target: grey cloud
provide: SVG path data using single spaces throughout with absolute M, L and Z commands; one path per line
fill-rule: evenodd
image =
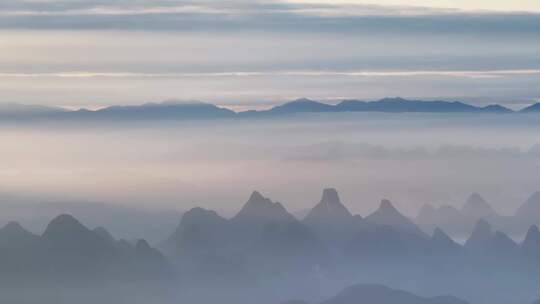
M 285 161 L 300 161 L 323 162 L 352 161 L 360 159 L 389 160 L 435 160 L 454 159 L 458 160 L 491 159 L 509 159 L 516 160 L 521 159 L 525 160 L 540 159 L 540 145 L 535 145 L 528 149 L 522 149 L 515 147 L 503 147 L 499 148 L 477 147 L 465 145 L 444 145 L 434 149 L 430 149 L 423 147 L 417 147 L 395 148 L 365 143 L 337 142 L 326 142 L 293 148 L 288 156 L 283 159 Z
M 531 13 L 497 14 L 467 14 L 460 12 L 438 10 L 427 8 L 392 7 L 372 5 L 339 6 L 315 4 L 296 4 L 268 1 L 229 1 L 225 3 L 213 1 L 117 1 L 94 0 L 90 1 L 53 1 L 49 2 L 19 1 L 1 4 L 0 28 L 21 29 L 115 29 L 138 30 L 200 30 L 209 31 L 244 30 L 262 30 L 300 32 L 397 32 L 485 34 L 490 33 L 497 34 L 508 33 L 537 36 L 540 31 L 540 15 Z

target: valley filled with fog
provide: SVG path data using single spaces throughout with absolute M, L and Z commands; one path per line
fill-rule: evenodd
M 540 127 L 536 114 L 504 114 L 324 113 L 320 114 L 300 114 L 274 118 L 227 120 L 216 119 L 191 121 L 57 122 L 7 124 L 0 128 L 2 154 L 0 176 L 0 192 L 7 202 L 12 197 L 19 200 L 104 202 L 156 210 L 185 210 L 196 205 L 213 208 L 227 215 L 233 215 L 246 193 L 252 190 L 264 191 L 296 212 L 302 212 L 316 200 L 320 188 L 338 187 L 354 212 L 364 213 L 374 210 L 380 198 L 392 198 L 405 213 L 413 216 L 423 204 L 461 206 L 470 193 L 481 193 L 501 214 L 510 214 L 532 193 L 539 189 L 540 141 L 537 135 Z

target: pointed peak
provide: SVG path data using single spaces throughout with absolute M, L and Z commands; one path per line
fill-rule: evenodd
M 534 225 L 532 225 L 528 230 L 526 234 L 525 241 L 530 240 L 536 239 L 540 240 L 540 232 L 538 226 Z
M 382 199 L 380 205 L 379 210 L 385 211 L 389 211 L 398 212 L 396 208 L 393 205 L 388 199 Z
M 327 188 L 323 190 L 322 199 L 321 197 L 321 202 L 324 202 L 328 204 L 333 204 L 337 203 L 340 204 L 341 202 L 337 191 L 333 188 Z
M 463 206 L 461 210 L 466 216 L 471 216 L 477 218 L 486 218 L 491 219 L 499 216 L 488 203 L 477 193 L 472 193 L 468 198 L 466 202 Z
M 258 191 L 253 191 L 248 200 L 242 209 L 251 208 L 262 208 L 272 206 L 270 205 L 280 206 L 280 204 L 275 203 L 270 200 L 270 199 L 265 197 Z
M 486 221 L 480 218 L 476 223 L 470 236 L 468 240 L 466 241 L 465 246 L 476 249 L 480 248 L 485 247 L 487 243 L 491 241 L 494 235 L 492 229 L 491 225 Z
M 316 205 L 310 211 L 304 219 L 305 222 L 312 224 L 337 224 L 342 225 L 344 221 L 346 221 L 352 218 L 352 214 L 349 211 L 341 202 L 337 191 L 333 188 L 325 188 L 323 192 L 320 202 Z
M 429 238 L 424 232 L 419 229 L 417 225 L 413 223 L 410 219 L 399 212 L 388 199 L 382 199 L 379 208 L 374 212 L 366 217 L 365 216 L 366 221 L 382 226 L 388 226 L 399 232 L 405 232 L 416 235 L 421 236 L 424 238 Z
M 479 193 L 473 192 L 468 198 L 466 202 L 467 205 L 473 204 L 474 205 L 487 205 L 487 203 Z
M 540 253 L 540 233 L 538 228 L 535 224 L 529 228 L 525 238 L 522 244 L 521 245 L 523 249 L 524 249 L 526 253 L 536 256 Z
M 262 219 L 283 220 L 291 220 L 295 219 L 286 209 L 281 203 L 277 202 L 273 202 L 269 199 L 261 195 L 258 191 L 254 191 L 251 195 L 249 199 L 244 205 L 241 210 L 237 213 L 233 220 L 248 221 L 258 220 Z
M 540 191 L 532 194 L 519 208 L 516 212 L 516 215 L 525 220 L 529 220 L 530 219 L 534 220 L 535 216 L 539 212 L 540 208 Z
M 266 200 L 266 198 L 262 196 L 262 195 L 259 191 L 255 190 L 256 191 L 253 191 L 248 200 L 248 202 L 260 202 Z

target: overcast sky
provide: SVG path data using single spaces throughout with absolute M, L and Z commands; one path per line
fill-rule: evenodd
M 510 1 L 502 0 L 429 0 L 327 1 L 323 0 L 267 1 L 99 0 L 13 0 L 0 2 L 0 102 L 15 102 L 82 107 L 92 107 L 173 99 L 189 100 L 198 99 L 241 108 L 263 106 L 299 97 L 307 97 L 330 101 L 343 98 L 373 99 L 390 96 L 455 99 L 478 103 L 503 103 L 515 108 L 540 100 L 540 3 L 535 0 Z

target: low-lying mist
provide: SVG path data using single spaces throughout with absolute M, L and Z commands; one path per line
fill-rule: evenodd
M 260 190 L 299 214 L 317 200 L 321 188 L 337 187 L 353 213 L 365 214 L 375 209 L 381 198 L 390 198 L 407 214 L 414 215 L 424 203 L 461 205 L 471 192 L 480 192 L 501 214 L 510 214 L 532 193 L 540 189 L 540 141 L 538 137 L 540 126 L 535 115 L 454 114 L 326 113 L 322 115 L 294 115 L 280 118 L 170 122 L 108 123 L 27 123 L 19 126 L 4 124 L 0 129 L 0 169 L 0 187 L 3 202 L 18 199 L 40 201 L 99 201 L 155 210 L 169 209 L 186 210 L 194 206 L 201 206 L 217 210 L 225 215 L 233 215 L 251 190 Z M 0 210 L 5 215 L 9 210 Z

